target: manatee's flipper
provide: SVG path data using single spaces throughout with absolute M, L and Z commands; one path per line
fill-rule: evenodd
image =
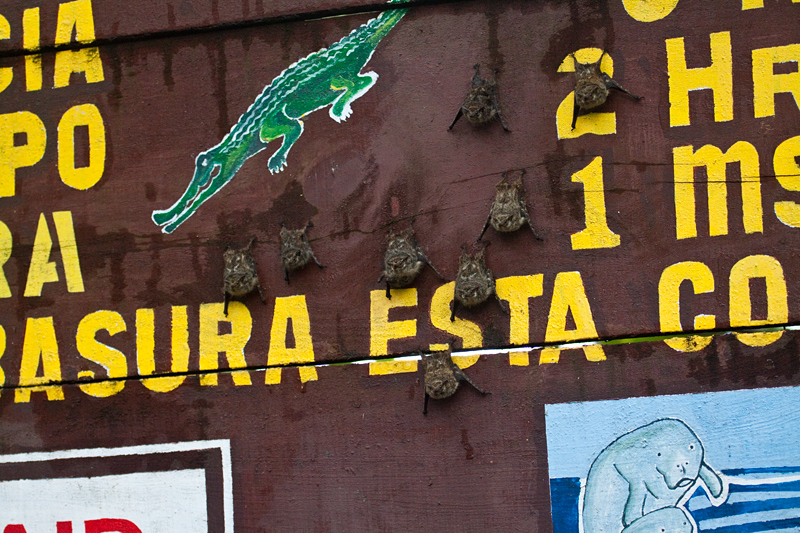
M 344 90 L 335 100 L 329 112 L 329 116 L 337 122 L 345 121 L 352 113 L 351 103 L 367 92 L 376 82 L 378 78 L 378 74 L 374 72 L 368 72 L 361 74 L 357 74 L 353 80 L 340 76 L 335 76 L 331 81 L 330 88 L 335 91 Z
M 625 505 L 624 513 L 622 519 L 623 525 L 626 527 L 630 525 L 633 521 L 643 516 L 644 512 L 644 507 L 647 491 L 647 490 L 643 482 L 630 485 L 629 490 L 629 495 Z
M 641 100 L 643 97 L 638 96 L 631 93 L 622 87 L 615 81 L 605 73 L 602 73 L 603 80 L 607 88 L 617 90 L 623 92 L 628 95 L 637 100 Z
M 721 496 L 723 492 L 723 482 L 720 476 L 704 462 L 700 466 L 699 476 L 703 481 L 708 489 L 710 490 L 713 497 L 717 498 Z
M 260 131 L 260 138 L 265 144 L 282 136 L 283 136 L 283 142 L 281 146 L 270 158 L 268 162 L 268 170 L 273 174 L 281 171 L 286 165 L 286 159 L 289 151 L 293 145 L 298 139 L 304 130 L 304 126 L 301 120 L 287 116 L 284 111 L 273 114 L 272 120 L 266 120 Z

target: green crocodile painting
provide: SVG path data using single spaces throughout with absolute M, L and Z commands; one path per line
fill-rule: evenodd
M 278 173 L 286 167 L 288 152 L 304 131 L 303 116 L 330 105 L 329 116 L 339 123 L 352 115 L 351 104 L 369 90 L 377 82 L 378 74 L 374 72 L 360 73 L 370 60 L 378 44 L 406 13 L 408 9 L 395 9 L 386 11 L 359 27 L 331 46 L 313 53 L 289 66 L 266 87 L 219 144 L 199 154 L 196 159 L 194 175 L 182 197 L 168 209 L 154 211 L 151 218 L 166 233 L 171 233 L 233 178 L 246 160 L 265 149 L 270 141 L 283 137 L 282 145 L 269 159 L 267 165 L 270 173 Z M 408 0 L 392 0 L 388 3 L 402 3 Z

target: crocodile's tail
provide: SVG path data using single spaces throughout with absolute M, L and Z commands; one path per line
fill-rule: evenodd
M 365 24 L 368 37 L 364 40 L 376 48 L 378 44 L 405 15 L 408 11 L 408 7 L 404 9 L 393 9 L 385 11 L 376 18 Z

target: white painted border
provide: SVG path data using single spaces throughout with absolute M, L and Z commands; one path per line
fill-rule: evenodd
M 219 449 L 222 457 L 222 466 L 225 533 L 234 533 L 233 504 L 232 477 L 232 466 L 230 446 L 230 439 L 219 439 L 218 440 L 194 441 L 161 444 L 130 446 L 126 447 L 77 449 L 48 452 L 35 452 L 16 454 L 0 455 L 0 463 L 15 463 L 36 462 L 52 460 L 133 455 L 147 455 L 161 453 Z

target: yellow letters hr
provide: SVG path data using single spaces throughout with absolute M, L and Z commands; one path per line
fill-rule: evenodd
M 15 391 L 15 403 L 29 403 L 32 392 L 46 392 L 48 400 L 64 400 L 63 388 L 58 385 L 46 385 L 50 383 L 57 383 L 61 381 L 61 368 L 54 326 L 52 317 L 45 317 L 41 318 L 27 318 L 19 376 L 19 387 Z M 43 376 L 37 376 L 40 360 L 43 368 Z
M 44 283 L 59 281 L 55 263 L 49 260 L 53 242 L 47 224 L 44 214 L 42 213 L 39 220 L 24 296 L 29 297 L 41 296 Z M 71 211 L 54 212 L 53 217 L 59 242 L 68 292 L 84 292 L 84 287 L 80 267 L 76 242 L 72 220 Z
M 688 261 L 671 265 L 664 270 L 659 281 L 659 305 L 660 331 L 665 333 L 682 332 L 680 317 L 680 287 L 683 281 L 689 281 L 692 285 L 694 294 L 709 293 L 714 292 L 714 277 L 708 266 L 699 262 Z M 691 352 L 698 351 L 706 347 L 713 340 L 712 336 L 691 335 L 691 336 L 665 339 L 665 343 L 675 350 L 683 352 Z M 693 330 L 706 330 L 715 328 L 715 316 L 703 314 L 694 317 Z
M 107 330 L 110 337 L 127 330 L 124 319 L 119 313 L 111 311 L 98 311 L 85 316 L 78 325 L 76 337 L 76 347 L 82 357 L 99 365 L 106 369 L 108 378 L 113 379 L 79 385 L 80 389 L 88 395 L 96 397 L 109 397 L 121 391 L 125 385 L 124 379 L 127 375 L 127 361 L 125 355 L 120 351 L 103 344 L 96 340 L 95 335 L 100 330 Z M 95 372 L 88 370 L 78 372 L 78 378 L 95 379 Z
M 270 337 L 270 342 L 267 365 L 270 367 L 296 363 L 313 363 L 315 359 L 310 326 L 310 319 L 304 294 L 287 297 L 280 297 L 276 298 Z M 312 366 L 299 367 L 300 382 L 317 381 L 317 370 Z M 278 384 L 281 380 L 281 368 L 267 368 L 265 379 L 265 384 Z M 291 319 L 295 348 L 288 348 L 286 344 L 288 325 Z
M 722 32 L 710 34 L 711 65 L 707 67 L 690 69 L 686 67 L 685 46 L 683 37 L 666 40 L 666 47 L 669 81 L 670 127 L 690 125 L 689 105 L 689 91 L 708 89 L 713 90 L 715 122 L 731 121 L 734 117 L 733 111 L 732 62 L 730 32 Z
M 57 27 L 55 38 L 55 46 L 69 44 L 72 39 L 73 29 L 78 43 L 88 43 L 94 41 L 95 33 L 91 0 L 78 0 L 59 5 Z M 103 68 L 98 47 L 90 47 L 77 50 L 67 50 L 56 52 L 55 60 L 54 87 L 66 87 L 69 83 L 71 74 L 84 72 L 88 83 L 100 82 L 104 80 Z
M 416 319 L 389 322 L 389 311 L 394 308 L 401 307 L 417 307 L 417 290 L 413 288 L 404 289 L 392 290 L 392 299 L 386 298 L 385 291 L 375 290 L 370 292 L 370 356 L 389 355 L 388 340 L 412 337 L 416 336 Z M 417 370 L 417 361 L 381 361 L 370 363 L 369 375 L 380 375 L 404 372 L 413 372 Z
M 581 276 L 579 272 L 561 272 L 556 277 L 545 337 L 545 342 L 566 342 L 578 340 L 585 340 L 597 338 L 597 332 Z M 598 345 L 582 346 L 588 361 L 601 361 L 606 359 L 602 346 Z M 561 348 L 546 348 L 541 351 L 539 363 L 558 363 Z M 572 330 L 566 330 L 566 317 L 571 312 L 576 328 Z
M 15 185 L 16 169 L 31 166 L 40 161 L 44 154 L 46 143 L 46 133 L 44 124 L 35 114 L 25 111 L 0 115 L 0 197 L 9 197 L 15 195 Z M 15 145 L 15 134 L 26 134 L 26 144 Z
M 739 141 L 723 154 L 720 149 L 712 145 L 707 145 L 694 152 L 693 145 L 673 148 L 675 205 L 676 213 L 676 239 L 697 237 L 695 202 L 694 167 L 705 166 L 707 170 L 708 182 L 709 236 L 728 235 L 727 182 L 726 164 L 736 162 L 740 164 L 741 181 L 743 204 L 743 225 L 746 233 L 763 232 L 763 223 L 759 161 L 756 149 L 750 143 Z
M 199 365 L 201 371 L 217 370 L 219 366 L 219 352 L 225 352 L 229 368 L 246 368 L 247 364 L 245 358 L 244 349 L 250 338 L 252 327 L 252 318 L 246 306 L 240 302 L 230 302 L 227 316 L 223 314 L 224 303 L 201 304 L 199 312 Z M 231 371 L 232 378 L 235 385 L 251 385 L 250 375 L 247 370 Z M 200 385 L 218 385 L 218 372 L 212 372 L 200 375 Z M 219 322 L 228 322 L 231 326 L 231 333 L 219 335 Z
M 774 64 L 792 62 L 796 64 L 800 63 L 800 44 L 752 50 L 754 93 L 754 114 L 756 118 L 775 115 L 775 108 L 774 95 L 778 93 L 791 93 L 799 109 L 800 107 L 800 71 L 783 74 L 774 74 Z

